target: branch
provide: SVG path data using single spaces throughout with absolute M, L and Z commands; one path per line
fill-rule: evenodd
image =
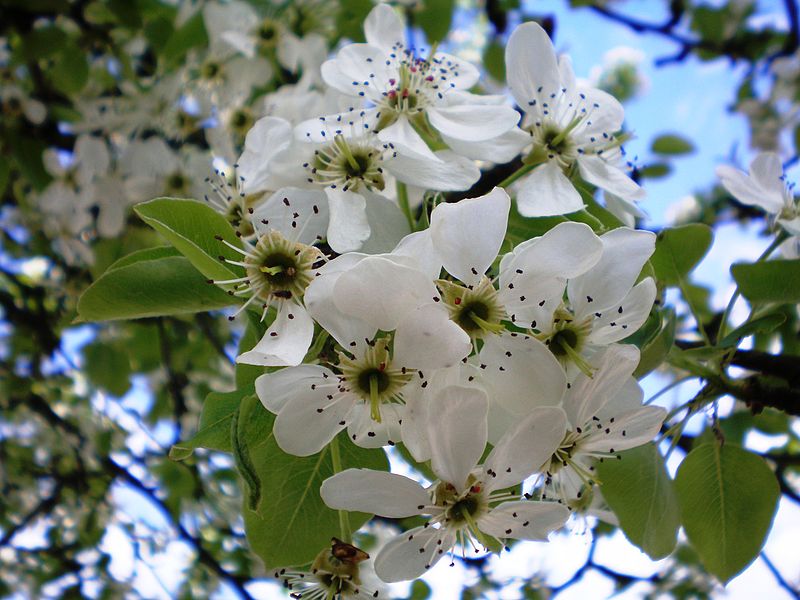
M 6 546 L 18 532 L 25 528 L 41 515 L 47 514 L 55 508 L 60 499 L 64 484 L 60 479 L 56 484 L 55 488 L 50 496 L 41 500 L 33 510 L 22 518 L 20 522 L 7 529 L 0 538 L 0 547 Z
M 777 581 L 779 585 L 791 595 L 795 600 L 800 600 L 800 591 L 792 586 L 787 582 L 779 571 L 766 555 L 763 551 L 760 556 Z
M 169 509 L 160 498 L 156 496 L 155 492 L 127 470 L 112 459 L 108 458 L 103 462 L 109 470 L 139 492 L 156 507 L 160 510 L 167 521 L 171 523 L 181 539 L 193 547 L 197 553 L 199 562 L 207 567 L 220 579 L 224 581 L 234 588 L 243 600 L 254 600 L 252 596 L 244 586 L 250 580 L 246 578 L 230 572 L 223 568 L 217 560 L 202 544 L 201 540 L 189 533 L 179 520 L 175 518 Z

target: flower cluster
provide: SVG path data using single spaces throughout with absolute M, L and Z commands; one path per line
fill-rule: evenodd
M 624 226 L 594 228 L 566 218 L 539 236 L 507 246 L 512 199 L 501 186 L 481 196 L 448 203 L 442 193 L 471 189 L 481 175 L 477 161 L 504 162 L 522 156 L 513 191 L 523 217 L 585 213 L 585 185 L 601 188 L 632 215 L 643 192 L 625 173 L 621 147 L 622 108 L 612 96 L 576 83 L 568 58 L 558 58 L 545 32 L 535 23 L 521 25 L 511 36 L 507 53 L 509 85 L 523 117 L 501 97 L 474 94 L 479 70 L 455 56 L 434 49 L 427 53 L 406 43 L 403 23 L 389 6 L 378 5 L 365 21 L 366 43 L 346 45 L 321 65 L 321 80 L 329 87 L 317 108 L 327 114 L 295 122 L 278 116 L 263 117 L 247 133 L 234 184 L 220 187 L 218 209 L 232 215 L 241 246 L 223 240 L 239 257 L 220 259 L 244 272 L 239 278 L 211 281 L 244 301 L 237 313 L 254 307 L 267 327 L 259 343 L 239 355 L 238 362 L 270 368 L 254 383 L 261 402 L 275 417 L 273 435 L 283 452 L 302 457 L 320 453 L 345 429 L 350 442 L 367 449 L 402 445 L 415 466 L 429 463 L 434 480 L 426 487 L 400 474 L 347 468 L 326 480 L 319 492 L 328 507 L 395 518 L 425 516 L 426 524 L 398 535 L 377 553 L 376 572 L 385 583 L 416 578 L 456 548 L 500 550 L 509 539 L 544 540 L 568 521 L 571 511 L 603 509 L 594 463 L 653 440 L 664 419 L 664 409 L 642 405 L 642 392 L 632 374 L 640 361 L 638 347 L 623 343 L 647 320 L 656 297 L 656 284 L 641 271 L 656 247 L 654 234 Z M 341 581 L 333 595 L 352 595 Z

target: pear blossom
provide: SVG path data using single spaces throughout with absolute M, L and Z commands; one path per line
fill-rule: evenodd
M 272 173 L 293 185 L 304 185 L 318 190 L 325 195 L 330 207 L 331 219 L 328 232 L 328 242 L 336 252 L 357 251 L 370 239 L 376 221 L 369 218 L 369 211 L 377 206 L 386 217 L 399 226 L 402 213 L 395 203 L 387 204 L 382 192 L 388 187 L 390 175 L 399 181 L 431 190 L 467 190 L 481 175 L 473 161 L 459 156 L 448 150 L 437 151 L 434 160 L 400 155 L 391 144 L 380 141 L 374 132 L 376 114 L 363 110 L 353 110 L 331 117 L 322 117 L 301 123 L 295 128 L 296 142 L 276 159 L 271 166 Z M 392 246 L 408 231 L 407 225 L 402 232 L 395 226 L 395 233 L 401 233 L 392 240 Z
M 326 600 L 331 599 L 342 600 L 346 598 L 380 598 L 383 586 L 374 573 L 373 561 L 367 553 L 353 545 L 333 537 L 330 548 L 323 549 L 315 558 L 308 571 L 286 568 L 281 568 L 274 572 L 274 577 L 283 583 L 292 598 L 310 600 Z
M 418 56 L 415 49 L 406 45 L 403 23 L 392 8 L 380 3 L 369 14 L 364 25 L 366 43 L 345 45 L 335 57 L 322 65 L 322 76 L 327 84 L 343 93 L 362 99 L 373 106 L 366 111 L 376 120 L 375 130 L 380 141 L 389 144 L 401 155 L 436 161 L 437 157 L 424 138 L 438 133 L 447 144 L 453 139 L 456 143 L 485 142 L 509 132 L 519 120 L 519 114 L 497 97 L 487 101 L 466 91 L 478 81 L 480 74 L 475 66 L 446 53 L 432 52 L 426 60 Z
M 580 194 L 571 181 L 576 174 L 589 183 L 628 201 L 640 199 L 645 193 L 620 167 L 622 140 L 615 135 L 622 127 L 624 110 L 618 101 L 603 91 L 577 83 L 569 59 L 557 56 L 547 33 L 535 22 L 521 24 L 512 34 L 506 48 L 506 60 L 508 84 L 515 99 L 525 114 L 521 127 L 529 132 L 531 149 L 523 161 L 533 170 L 520 181 L 517 198 L 520 215 L 532 217 L 564 214 L 581 210 L 584 205 Z
M 651 441 L 658 432 L 666 416 L 666 409 L 659 407 L 642 405 L 642 391 L 632 374 L 639 362 L 639 349 L 630 345 L 613 345 L 602 351 L 596 358 L 597 369 L 593 376 L 580 374 L 567 393 L 562 404 L 568 422 L 566 432 L 557 449 L 544 465 L 542 498 L 555 498 L 570 505 L 581 498 L 592 486 L 600 483 L 596 477 L 594 463 L 598 460 L 615 458 L 617 452 L 640 446 Z
M 642 268 L 655 250 L 655 235 L 651 232 L 620 227 L 599 236 L 603 252 L 590 269 L 568 279 L 552 278 L 538 290 L 541 301 L 526 304 L 523 310 L 516 308 L 512 321 L 537 331 L 537 335 L 570 372 L 574 374 L 576 368 L 588 374 L 592 369 L 590 354 L 605 346 L 624 339 L 639 329 L 649 315 L 656 296 L 656 287 L 652 277 L 647 277 L 636 283 Z M 544 236 L 521 244 L 501 261 L 501 273 L 516 273 L 520 259 L 532 248 L 541 247 L 548 237 L 555 238 L 560 225 Z M 501 286 L 509 286 L 501 277 Z M 562 298 L 566 288 L 566 299 Z
M 211 50 L 221 54 L 239 52 L 252 61 L 259 54 L 274 54 L 281 66 L 294 73 L 301 72 L 303 87 L 307 87 L 319 81 L 319 69 L 327 53 L 326 40 L 318 33 L 309 30 L 302 38 L 286 25 L 293 16 L 281 13 L 275 6 L 266 6 L 268 14 L 261 16 L 251 4 L 236 0 L 228 3 L 210 2 L 203 8 L 203 15 L 209 35 Z M 312 20 L 324 29 L 326 16 L 334 16 L 326 10 L 323 2 L 306 1 L 287 5 L 286 9 L 301 12 L 308 10 Z
M 752 162 L 748 174 L 727 165 L 718 165 L 716 172 L 726 190 L 739 201 L 747 205 L 759 207 L 765 211 L 788 233 L 793 236 L 800 236 L 800 207 L 794 198 L 793 185 L 787 183 L 780 158 L 777 154 L 767 152 L 759 154 Z
M 427 375 L 437 369 L 451 367 L 468 355 L 471 346 L 468 336 L 449 319 L 445 310 L 432 302 L 424 304 L 412 297 L 416 290 L 425 289 L 419 282 L 427 280 L 424 274 L 411 267 L 384 257 L 346 254 L 320 268 L 320 274 L 306 290 L 306 304 L 310 314 L 340 343 L 336 362 L 325 365 L 301 365 L 262 375 L 256 381 L 256 391 L 264 406 L 276 415 L 274 433 L 277 443 L 287 453 L 304 456 L 319 452 L 338 432 L 347 427 L 350 439 L 361 447 L 380 447 L 401 440 L 406 397 L 418 393 L 427 386 Z M 349 289 L 353 281 L 371 270 L 390 271 L 393 275 L 395 293 L 390 302 L 376 304 L 356 318 L 334 309 L 338 285 L 344 281 Z M 433 283 L 428 281 L 427 296 L 435 294 Z M 376 337 L 379 330 L 389 334 Z
M 306 289 L 316 275 L 319 265 L 325 258 L 319 249 L 311 245 L 318 240 L 326 222 L 324 207 L 318 207 L 305 191 L 286 188 L 278 192 L 251 214 L 256 235 L 249 241 L 243 240 L 244 248 L 234 245 L 219 237 L 220 241 L 241 255 L 241 260 L 223 259 L 226 263 L 244 268 L 244 275 L 230 279 L 209 280 L 214 284 L 226 287 L 231 295 L 248 298 L 230 320 L 253 304 L 261 309 L 261 320 L 265 319 L 271 307 L 277 311 L 274 320 L 255 347 L 237 357 L 239 363 L 267 366 L 297 365 L 302 362 L 313 340 L 314 324 L 302 301 Z
M 327 479 L 320 488 L 320 495 L 329 507 L 341 510 L 364 511 L 392 518 L 429 515 L 427 522 L 400 535 L 385 545 L 375 559 L 376 574 L 384 581 L 393 582 L 417 578 L 434 565 L 459 542 L 463 548 L 492 545 L 492 540 L 508 539 L 545 540 L 550 532 L 563 526 L 570 512 L 558 503 L 523 500 L 518 492 L 507 490 L 518 485 L 537 470 L 556 448 L 565 430 L 564 412 L 557 407 L 538 408 L 514 427 L 496 445 L 482 464 L 478 464 L 486 446 L 488 401 L 485 393 L 477 389 L 452 386 L 442 390 L 431 407 L 427 433 L 432 451 L 431 468 L 439 479 L 426 488 L 405 476 L 366 469 L 347 469 Z

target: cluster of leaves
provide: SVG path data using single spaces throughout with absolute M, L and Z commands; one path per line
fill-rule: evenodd
M 265 326 L 249 316 L 244 331 L 232 330 L 222 312 L 233 300 L 205 280 L 230 276 L 217 257 L 231 254 L 214 236 L 237 241 L 229 223 L 207 206 L 190 201 L 158 200 L 138 206 L 122 236 L 91 240 L 95 263 L 87 269 L 67 263 L 43 228 L 33 197 L 51 182 L 42 157 L 48 148 L 73 151 L 82 98 L 121 94 L 120 78 L 111 77 L 102 59 L 113 58 L 124 81 L 144 86 L 154 74 L 175 72 L 190 51 L 206 47 L 209 35 L 198 15 L 178 24 L 176 8 L 161 2 L 39 0 L 8 2 L 0 29 L 12 52 L 0 67 L 29 99 L 45 105 L 47 117 L 38 124 L 25 119 L 17 106 L 0 93 L 4 116 L 0 130 L 0 189 L 4 219 L 0 287 L 3 327 L 0 351 L 0 494 L 0 597 L 24 590 L 32 595 L 115 597 L 142 584 L 136 572 L 152 567 L 172 539 L 189 548 L 191 555 L 176 595 L 201 598 L 221 584 L 248 599 L 246 584 L 261 577 L 266 566 L 307 563 L 338 527 L 340 517 L 311 493 L 335 468 L 329 451 L 303 459 L 282 454 L 271 435 L 272 418 L 254 397 L 253 382 L 262 369 L 231 364 L 237 347 L 250 348 Z M 668 591 L 678 597 L 707 594 L 712 587 L 707 572 L 726 583 L 760 553 L 781 494 L 797 503 L 798 437 L 793 418 L 800 414 L 797 304 L 800 300 L 800 261 L 774 260 L 732 266 L 732 276 L 754 310 L 744 324 L 731 330 L 727 316 L 709 307 L 709 291 L 691 281 L 691 273 L 712 245 L 712 230 L 696 223 L 661 231 L 649 269 L 664 293 L 675 287 L 684 301 L 676 308 L 660 305 L 634 341 L 643 351 L 637 378 L 657 370 L 677 381 L 702 381 L 702 391 L 676 408 L 677 427 L 665 433 L 672 444 L 686 454 L 673 481 L 655 444 L 630 451 L 624 460 L 601 465 L 604 494 L 628 539 L 654 559 L 671 555 L 670 565 L 649 580 L 654 593 Z M 769 97 L 756 98 L 754 82 L 760 63 L 789 57 L 797 45 L 797 14 L 790 14 L 791 32 L 753 31 L 735 3 L 715 9 L 676 1 L 665 24 L 649 25 L 623 17 L 600 3 L 590 9 L 642 33 L 670 37 L 680 48 L 673 62 L 694 53 L 705 61 L 721 57 L 750 65 L 736 108 L 751 116 L 754 132 L 771 119 L 786 133 L 779 98 L 785 97 L 786 79 L 773 74 Z M 502 40 L 510 19 L 527 18 L 513 2 L 486 2 L 485 11 L 497 34 L 483 52 L 487 70 L 501 81 Z M 444 39 L 450 28 L 454 2 L 432 2 L 410 14 L 431 41 Z M 338 6 L 331 47 L 341 38 L 359 39 L 370 1 L 347 1 Z M 670 157 L 692 151 L 691 143 L 672 134 L 653 140 L 652 151 L 663 159 L 640 170 L 641 178 L 667 176 Z M 341 467 L 385 468 L 385 455 L 342 443 Z M 723 217 L 752 218 L 754 213 L 729 211 L 730 199 L 718 190 L 703 203 L 703 221 L 712 225 Z M 112 577 L 109 568 L 119 550 L 105 532 L 119 530 L 133 554 L 136 569 Z M 546 231 L 553 222 L 513 217 L 507 239 L 514 244 Z M 744 448 L 750 431 L 784 436 L 783 445 L 761 455 Z M 624 588 L 638 578 L 600 566 L 591 552 L 584 567 L 557 592 L 593 568 Z M 466 561 L 482 578 L 464 597 L 477 597 L 506 583 L 491 579 L 481 561 Z M 132 503 L 118 500 L 131 492 L 144 500 L 162 526 L 128 514 Z M 706 429 L 696 437 L 685 436 L 682 425 L 693 415 L 705 415 Z M 589 202 L 590 225 L 618 225 L 600 206 Z M 547 584 L 537 578 L 519 585 L 526 597 L 540 597 Z M 738 400 L 732 414 L 717 416 L 717 401 L 724 396 Z M 488 171 L 476 188 L 488 188 L 508 173 Z M 145 49 L 132 59 L 125 49 L 133 40 L 144 40 Z M 410 593 L 424 599 L 431 591 L 418 581 Z M 691 544 L 675 546 L 681 525 Z M 730 375 L 731 365 L 748 370 L 745 376 Z M 354 528 L 370 517 L 350 515 Z M 601 537 L 612 529 L 598 524 L 594 535 Z M 752 350 L 739 348 L 745 338 L 753 338 Z M 114 321 L 101 326 L 80 324 L 89 321 Z

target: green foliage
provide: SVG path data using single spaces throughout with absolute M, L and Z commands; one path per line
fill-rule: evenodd
M 627 538 L 640 548 L 653 559 L 660 559 L 670 554 L 675 547 L 680 523 L 678 505 L 672 481 L 667 473 L 663 458 L 653 443 L 622 452 L 619 461 L 610 460 L 598 464 L 596 468 L 602 484 L 601 490 L 604 498 L 619 519 L 620 525 Z
M 639 379 L 651 372 L 661 365 L 665 359 L 673 345 L 675 337 L 676 319 L 675 313 L 673 309 L 668 309 L 660 313 L 659 311 L 658 316 L 660 327 L 657 334 L 641 347 L 641 355 L 639 364 L 634 372 L 634 376 Z
M 455 0 L 435 0 L 423 3 L 423 8 L 417 13 L 416 18 L 419 25 L 425 33 L 429 44 L 439 43 L 444 40 L 450 30 L 455 4 Z
M 671 134 L 666 134 L 658 137 L 652 142 L 651 151 L 657 154 L 666 155 L 680 155 L 692 153 L 695 149 L 694 145 L 688 140 L 682 136 Z
M 746 322 L 720 340 L 718 345 L 723 348 L 736 346 L 745 338 L 758 333 L 770 333 L 786 321 L 786 315 L 779 313 L 774 313 L 757 318 Z
M 319 488 L 323 481 L 334 474 L 333 462 L 329 445 L 319 454 L 307 457 L 298 457 L 284 454 L 275 441 L 270 428 L 274 419 L 255 398 L 243 402 L 240 409 L 238 433 L 239 443 L 252 467 L 259 486 L 257 510 L 252 510 L 246 498 L 243 511 L 248 540 L 253 550 L 263 561 L 267 568 L 305 564 L 311 561 L 320 549 L 327 546 L 332 536 L 340 537 L 338 513 L 325 505 L 319 495 Z M 351 444 L 344 433 L 339 438 L 342 468 L 365 468 L 388 470 L 388 463 L 382 450 L 367 450 Z M 350 524 L 354 530 L 370 517 L 360 513 L 349 513 Z
M 785 303 L 793 303 L 800 302 L 800 259 L 792 260 L 776 260 L 764 261 L 751 264 L 745 263 L 736 263 L 731 268 L 732 275 L 737 284 L 742 295 L 752 303 L 764 303 L 768 302 Z
M 207 205 L 196 201 L 170 198 L 159 198 L 136 206 L 136 212 L 146 223 L 158 231 L 184 255 L 206 278 L 219 279 L 228 279 L 238 276 L 242 269 L 220 261 L 220 257 L 238 261 L 242 256 L 214 237 L 219 236 L 235 246 L 241 247 L 241 243 L 236 236 L 234 230 L 225 218 Z
M 712 231 L 708 226 L 701 224 L 691 224 L 678 227 L 664 229 L 657 235 L 656 250 L 650 260 L 659 283 L 670 286 L 680 286 L 689 274 L 708 252 L 713 239 Z
M 682 521 L 688 537 L 708 571 L 726 584 L 756 558 L 762 547 L 776 511 L 780 491 L 774 475 L 763 459 L 736 445 L 711 442 L 693 449 L 682 462 L 675 481 Z
M 131 319 L 198 312 L 219 309 L 230 305 L 233 300 L 227 293 L 209 283 L 192 265 L 186 258 L 170 256 L 151 260 L 138 260 L 120 267 L 112 267 L 83 293 L 78 302 L 77 308 L 79 319 L 86 321 L 103 321 L 121 319 Z
M 234 417 L 244 398 L 252 396 L 253 390 L 244 388 L 225 393 L 213 392 L 208 395 L 204 402 L 197 431 L 191 438 L 173 445 L 168 456 L 173 460 L 184 460 L 192 455 L 193 451 L 198 448 L 205 448 L 225 452 L 233 452 L 231 430 Z
M 116 396 L 123 396 L 130 388 L 130 382 L 131 368 L 126 349 L 122 344 L 116 343 L 95 342 L 86 346 L 83 350 L 85 370 L 90 382 Z

